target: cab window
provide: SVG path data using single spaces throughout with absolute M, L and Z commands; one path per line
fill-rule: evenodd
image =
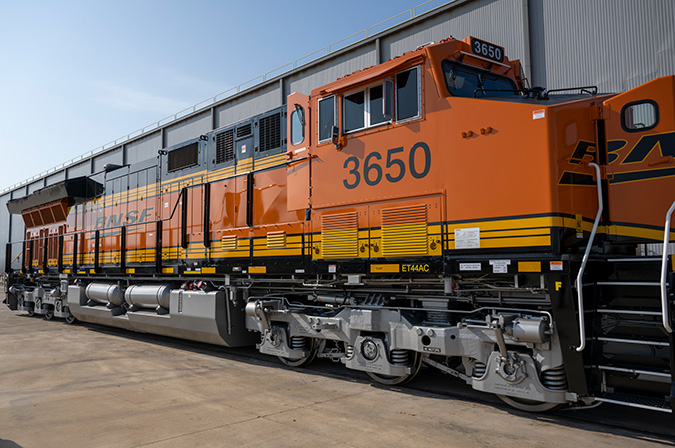
M 323 98 L 319 100 L 319 142 L 331 140 L 332 127 L 336 125 L 335 114 L 335 96 L 328 96 L 330 97 Z
M 346 133 L 390 122 L 391 117 L 387 118 L 385 115 L 384 93 L 383 85 L 380 84 L 363 90 L 345 95 L 343 98 L 343 131 Z
M 652 100 L 642 100 L 640 101 L 632 102 L 627 104 L 622 108 L 621 115 L 621 123 L 624 130 L 628 132 L 636 132 L 648 130 L 654 128 L 658 122 L 658 104 Z
M 398 122 L 419 117 L 421 114 L 421 101 L 419 68 L 415 67 L 411 69 L 401 72 L 396 75 L 396 119 Z
M 442 66 L 448 91 L 451 95 L 461 97 L 492 97 L 515 96 L 519 95 L 516 84 L 511 79 L 483 70 L 449 61 L 444 59 Z

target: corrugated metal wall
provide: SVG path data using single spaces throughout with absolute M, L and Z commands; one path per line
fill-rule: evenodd
M 46 180 L 47 185 L 69 178 L 85 175 L 101 170 L 106 163 L 131 164 L 156 156 L 158 150 L 198 136 L 212 129 L 236 122 L 280 105 L 284 96 L 293 92 L 309 93 L 312 89 L 343 76 L 414 49 L 420 45 L 452 36 L 461 39 L 472 35 L 503 46 L 509 58 L 520 59 L 532 84 L 554 88 L 596 84 L 602 92 L 617 92 L 631 88 L 656 77 L 675 73 L 675 0 L 457 0 L 451 3 L 348 47 L 339 50 L 221 102 L 208 109 L 196 113 L 97 155 L 49 176 Z M 0 260 L 4 260 L 5 242 L 23 240 L 24 227 L 20 217 L 7 215 L 6 203 L 11 195 L 5 194 L 0 199 Z M 20 197 L 45 185 L 45 179 L 12 191 L 12 198 Z
M 551 88 L 558 88 L 583 85 L 598 85 L 600 92 L 620 92 L 635 87 L 656 77 L 675 73 L 675 0 L 585 0 L 537 1 L 531 0 L 530 19 L 533 46 L 537 49 L 533 53 L 535 64 L 535 83 Z

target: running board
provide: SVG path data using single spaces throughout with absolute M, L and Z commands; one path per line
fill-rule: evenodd
M 673 411 L 668 402 L 661 399 L 645 397 L 622 393 L 607 393 L 599 397 L 592 397 L 597 401 L 611 403 L 613 404 L 662 412 L 672 413 Z

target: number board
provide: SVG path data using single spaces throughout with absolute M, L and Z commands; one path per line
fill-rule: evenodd
M 473 53 L 479 56 L 483 57 L 499 62 L 503 62 L 504 58 L 504 48 L 475 38 L 471 38 L 471 46 Z

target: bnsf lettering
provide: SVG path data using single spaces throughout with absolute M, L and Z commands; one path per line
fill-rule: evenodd
M 106 228 L 118 227 L 124 224 L 131 225 L 148 221 L 151 216 L 151 213 L 154 207 L 150 207 L 142 210 L 139 217 L 139 210 L 132 210 L 127 213 L 122 213 L 105 217 L 101 217 L 97 218 L 95 229 L 98 230 Z
M 363 169 L 361 171 L 360 159 L 354 155 L 345 160 L 343 168 L 348 169 L 348 177 L 343 180 L 343 184 L 348 189 L 353 189 L 360 185 L 362 178 L 367 185 L 372 186 L 378 185 L 384 179 L 391 183 L 399 182 L 409 172 L 412 177 L 419 179 L 426 177 L 430 171 L 431 163 L 431 152 L 429 146 L 423 142 L 417 142 L 411 149 L 406 160 L 403 147 L 389 149 L 384 157 L 377 151 L 368 153 L 364 159 Z M 381 166 L 384 160 L 384 168 Z
M 629 150 L 619 165 L 639 164 L 643 163 L 652 151 L 657 150 L 662 157 L 675 157 L 675 133 L 654 134 L 644 136 Z M 630 171 L 615 173 L 609 182 L 613 184 L 673 176 L 673 170 L 660 167 L 645 170 L 644 167 L 635 171 Z M 596 145 L 592 142 L 580 140 L 577 144 L 572 155 L 566 162 L 571 165 L 579 165 L 585 160 L 596 162 Z M 559 180 L 558 185 L 577 185 L 594 186 L 596 183 L 591 174 L 571 171 L 564 171 Z M 625 149 L 627 144 L 627 140 L 609 140 L 607 144 L 607 164 L 611 165 L 620 159 L 619 152 Z

